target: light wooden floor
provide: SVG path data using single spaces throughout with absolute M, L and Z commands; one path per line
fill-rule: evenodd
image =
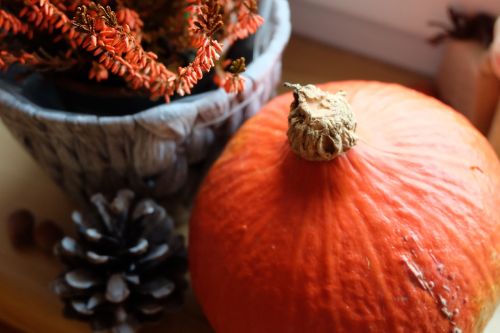
M 319 83 L 331 81 L 358 79 L 365 80 L 374 80 L 399 83 L 405 85 L 424 89 L 428 89 L 432 86 L 430 78 L 362 56 L 353 54 L 347 51 L 341 50 L 298 36 L 293 36 L 284 54 L 283 73 L 283 81 L 288 82 L 299 83 L 303 84 L 310 83 Z M 282 86 L 279 91 L 286 91 Z

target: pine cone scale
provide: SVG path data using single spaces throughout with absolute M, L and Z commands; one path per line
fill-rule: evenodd
M 156 299 L 161 299 L 166 297 L 170 295 L 175 289 L 175 284 L 171 281 L 165 278 L 158 278 L 142 285 L 139 290 L 142 294 L 149 295 Z
M 149 247 L 149 243 L 146 239 L 142 238 L 141 238 L 136 245 L 129 249 L 128 252 L 133 255 L 140 255 L 144 254 L 148 251 Z
M 114 274 L 109 279 L 107 284 L 106 293 L 105 297 L 109 302 L 118 304 L 123 302 L 130 296 L 130 291 L 126 282 L 121 274 Z
M 75 289 L 83 290 L 91 288 L 103 283 L 101 280 L 93 274 L 87 271 L 82 269 L 77 270 L 71 271 L 65 274 L 64 278 L 66 283 L 71 287 Z
M 97 265 L 102 265 L 110 262 L 113 258 L 109 256 L 104 255 L 100 255 L 92 251 L 87 251 L 86 256 L 86 257 L 88 260 L 90 262 Z

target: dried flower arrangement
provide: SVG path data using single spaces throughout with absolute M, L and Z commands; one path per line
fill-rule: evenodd
M 229 92 L 241 92 L 244 87 L 244 80 L 240 75 L 245 69 L 245 58 L 226 59 L 227 52 L 237 40 L 245 39 L 257 31 L 264 20 L 258 14 L 257 0 L 39 0 L 0 0 L 0 69 L 4 70 L 17 63 L 31 69 L 45 71 L 62 71 L 66 70 L 87 71 L 89 80 L 104 81 L 113 76 L 121 78 L 132 90 L 145 93 L 153 100 L 164 98 L 167 102 L 175 94 L 182 96 L 190 94 L 194 86 L 211 70 L 215 69 L 215 83 Z

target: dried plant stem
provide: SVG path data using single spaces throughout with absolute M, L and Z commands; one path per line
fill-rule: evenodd
M 29 65 L 35 65 L 39 64 L 38 58 L 35 54 L 26 52 L 24 51 L 20 51 L 16 54 L 6 50 L 0 50 L 0 70 L 5 70 L 10 66 L 14 64 Z

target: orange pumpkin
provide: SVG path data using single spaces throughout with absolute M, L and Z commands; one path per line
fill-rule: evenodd
M 190 261 L 193 287 L 210 322 L 218 333 L 389 333 L 398 332 L 456 333 L 481 332 L 500 300 L 500 162 L 484 137 L 463 117 L 439 101 L 398 85 L 353 81 L 327 84 L 322 88 L 332 93 L 343 89 L 354 114 L 350 114 L 344 97 L 297 86 L 289 120 L 290 94 L 275 99 L 240 130 L 208 175 L 199 194 L 190 227 Z

